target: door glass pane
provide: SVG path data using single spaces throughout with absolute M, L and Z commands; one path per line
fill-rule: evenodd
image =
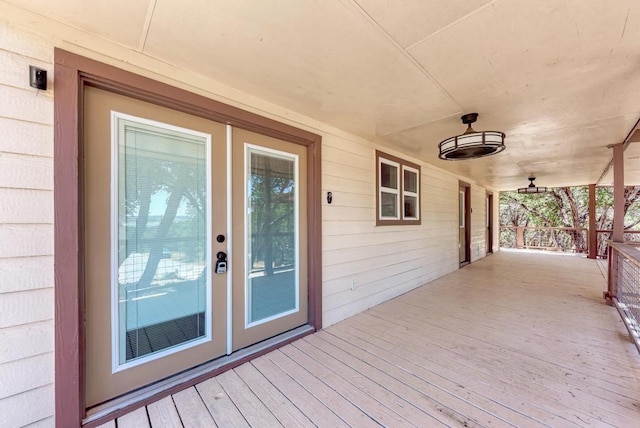
M 207 305 L 210 281 L 207 275 L 209 221 L 208 158 L 209 135 L 116 114 L 113 119 L 117 121 L 117 211 L 114 226 L 118 237 L 112 242 L 117 256 L 114 276 L 117 302 L 114 306 L 117 321 L 116 344 L 119 365 L 187 343 L 206 336 L 210 311 Z
M 277 317 L 298 310 L 298 277 L 297 192 L 297 157 L 288 154 L 251 147 L 248 149 L 247 206 L 247 274 L 247 324 Z

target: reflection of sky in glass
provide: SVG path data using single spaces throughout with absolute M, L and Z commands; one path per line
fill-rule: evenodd
M 151 196 L 151 201 L 149 209 L 149 216 L 161 216 L 165 213 L 167 206 L 167 200 L 170 194 L 163 190 L 159 190 Z M 177 216 L 187 216 L 188 202 L 184 197 L 180 204 L 177 212 Z M 134 217 L 138 215 L 138 211 L 136 207 L 136 210 L 133 214 Z

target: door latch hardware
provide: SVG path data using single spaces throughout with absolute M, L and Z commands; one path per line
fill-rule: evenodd
M 218 274 L 226 273 L 227 269 L 227 256 L 225 252 L 221 251 L 220 251 L 216 254 L 217 260 L 215 266 L 215 273 Z

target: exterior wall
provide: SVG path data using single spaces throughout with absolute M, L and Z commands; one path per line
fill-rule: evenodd
M 327 326 L 423 284 L 458 268 L 458 178 L 426 164 L 421 164 L 422 170 L 421 210 L 422 224 L 418 226 L 375 226 L 375 148 L 372 144 L 323 135 L 323 192 L 333 191 L 333 204 L 323 206 L 323 303 L 324 307 L 323 322 Z M 391 154 L 415 162 L 401 154 L 379 147 Z
M 52 107 L 53 47 L 57 46 L 245 109 L 320 134 L 323 139 L 322 191 L 333 191 L 333 204 L 323 204 L 323 320 L 327 326 L 430 281 L 458 268 L 458 179 L 469 181 L 370 142 L 216 83 L 171 67 L 89 36 L 73 38 L 67 32 L 64 39 L 38 36 L 0 20 L 0 192 L 0 413 L 3 426 L 53 426 L 54 398 L 53 383 L 53 283 L 53 114 Z M 375 226 L 375 149 L 421 164 L 422 170 L 421 208 L 422 224 L 418 226 Z M 472 183 L 472 261 L 484 256 L 485 189 Z M 28 86 L 28 65 L 41 66 L 49 71 L 49 90 L 40 94 Z M 17 20 L 27 27 L 27 19 L 16 14 Z
M 54 406 L 53 321 L 53 156 L 53 91 L 38 93 L 28 86 L 29 64 L 51 70 L 53 52 L 50 45 L 42 38 L 19 32 L 0 22 L 0 143 L 0 421 L 0 425 L 12 427 L 38 422 L 51 426 Z

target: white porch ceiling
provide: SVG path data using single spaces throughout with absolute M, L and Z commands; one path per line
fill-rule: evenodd
M 540 186 L 582 185 L 597 182 L 613 155 L 606 146 L 622 142 L 640 117 L 640 3 L 636 0 L 292 0 L 8 0 L 12 4 L 121 45 L 366 138 L 467 177 L 496 190 L 510 190 L 527 185 L 527 175 L 534 173 Z M 459 116 L 470 111 L 480 113 L 474 129 L 505 131 L 507 151 L 489 158 L 454 162 L 437 160 L 437 145 L 442 139 L 465 131 Z M 640 184 L 640 149 L 631 144 L 627 156 L 626 184 Z

